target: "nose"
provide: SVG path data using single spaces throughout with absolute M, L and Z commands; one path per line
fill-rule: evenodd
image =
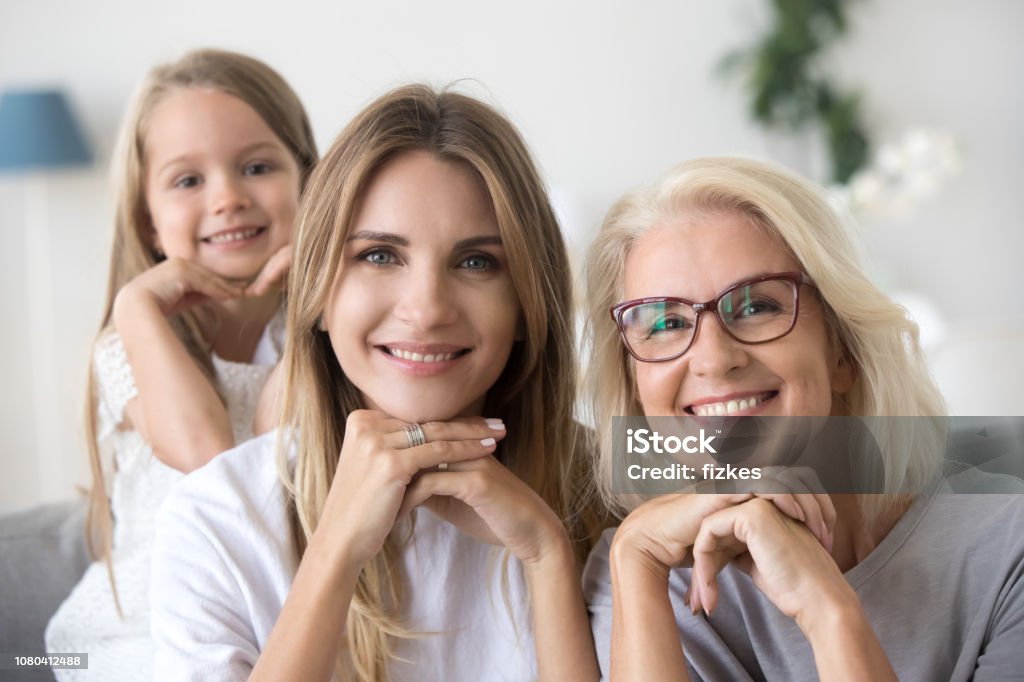
M 416 269 L 411 267 L 404 283 L 404 291 L 400 293 L 395 309 L 396 316 L 412 328 L 418 330 L 428 330 L 447 325 L 456 321 L 458 317 L 458 310 L 453 289 L 443 268 L 427 267 Z
M 251 206 L 251 199 L 241 179 L 228 174 L 226 174 L 218 178 L 211 180 L 210 204 L 211 212 L 216 215 L 243 210 Z
M 701 313 L 701 318 L 696 337 L 682 358 L 687 358 L 690 371 L 700 377 L 722 377 L 747 364 L 749 357 L 744 346 L 729 335 L 724 328 L 721 321 L 713 311 L 707 310 Z

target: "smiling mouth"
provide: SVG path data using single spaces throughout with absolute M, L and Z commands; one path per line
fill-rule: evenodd
M 710 416 L 726 416 L 747 410 L 764 403 L 778 395 L 778 391 L 770 391 L 741 399 L 735 399 L 714 403 L 706 403 L 694 406 L 687 406 L 684 411 L 692 415 L 705 417 Z
M 223 244 L 250 239 L 260 235 L 268 229 L 265 227 L 255 227 L 253 228 L 247 228 L 222 232 L 199 240 L 208 244 Z
M 469 353 L 471 349 L 463 349 L 451 352 L 437 353 L 423 353 L 415 352 L 383 346 L 378 347 L 386 353 L 394 357 L 413 362 L 427 364 L 450 361 Z

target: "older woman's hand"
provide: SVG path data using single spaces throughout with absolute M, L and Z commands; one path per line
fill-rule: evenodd
M 718 603 L 717 574 L 730 562 L 750 575 L 754 583 L 773 604 L 803 627 L 813 610 L 844 602 L 855 596 L 828 552 L 804 525 L 779 512 L 778 508 L 765 499 L 752 499 L 741 504 L 714 512 L 703 519 L 692 548 L 693 561 L 692 584 L 697 587 L 701 607 L 710 614 Z
M 703 494 L 689 493 L 661 496 L 647 502 L 634 510 L 617 530 L 611 550 L 613 559 L 631 557 L 638 558 L 654 570 L 667 574 L 669 567 L 688 565 L 692 556 L 691 551 L 705 519 L 717 513 L 757 499 L 774 508 L 781 514 L 807 527 L 826 552 L 831 549 L 833 528 L 837 514 L 828 495 L 808 493 L 797 479 L 775 478 L 760 482 L 757 493 L 743 492 L 728 494 Z M 690 594 L 691 607 L 695 612 L 701 605 L 700 586 L 694 581 Z M 787 491 L 786 486 L 797 491 Z

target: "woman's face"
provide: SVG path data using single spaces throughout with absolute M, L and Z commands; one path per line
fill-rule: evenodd
M 714 313 L 702 313 L 698 333 L 689 349 L 676 360 L 654 363 L 636 362 L 637 391 L 646 416 L 675 416 L 716 413 L 721 408 L 735 415 L 824 416 L 833 413 L 833 396 L 848 391 L 854 374 L 840 352 L 830 344 L 819 300 L 809 286 L 801 286 L 799 320 L 790 334 L 762 345 L 746 345 L 727 335 Z M 781 246 L 738 213 L 686 214 L 670 223 L 650 229 L 639 238 L 625 261 L 624 300 L 660 296 L 674 296 L 697 302 L 710 301 L 732 284 L 758 275 L 802 270 L 800 264 Z M 741 400 L 752 406 L 737 410 Z
M 439 159 L 428 152 L 407 152 L 390 159 L 373 177 L 358 208 L 323 316 L 334 352 L 345 374 L 361 393 L 365 404 L 402 420 L 420 422 L 480 414 L 486 394 L 505 367 L 516 338 L 520 309 L 492 205 L 481 179 L 468 164 Z

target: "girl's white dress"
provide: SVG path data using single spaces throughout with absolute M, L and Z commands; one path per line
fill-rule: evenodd
M 112 565 L 123 618 L 117 613 L 105 562 L 94 562 L 48 623 L 45 638 L 48 653 L 88 653 L 88 670 L 54 670 L 58 680 L 152 680 L 154 655 L 150 629 L 150 568 L 155 515 L 173 485 L 184 475 L 159 461 L 137 430 L 122 428 L 125 405 L 138 394 L 120 337 L 113 333 L 103 337 L 94 348 L 94 378 L 97 395 L 97 438 L 102 454 L 112 451 L 116 467 L 109 490 L 114 521 Z M 261 389 L 282 352 L 284 324 L 280 311 L 267 326 L 250 364 L 232 362 L 211 356 L 222 394 L 225 399 L 236 444 L 252 438 L 254 416 Z

